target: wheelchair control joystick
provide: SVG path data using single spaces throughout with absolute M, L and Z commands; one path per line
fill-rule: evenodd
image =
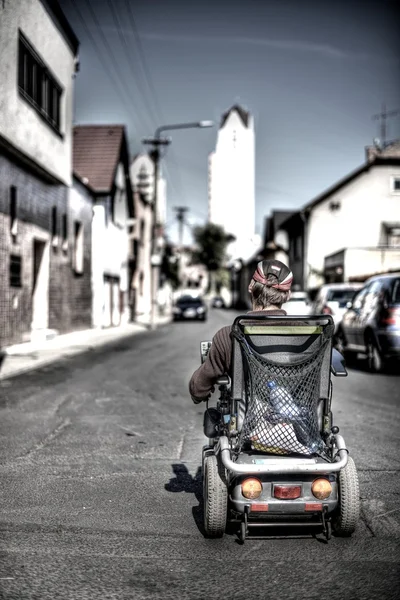
M 334 434 L 335 435 L 339 433 L 339 427 L 337 426 L 333 426 L 331 429 L 332 434 Z

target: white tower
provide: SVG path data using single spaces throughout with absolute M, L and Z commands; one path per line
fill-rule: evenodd
M 253 117 L 240 106 L 236 105 L 223 114 L 217 137 L 216 149 L 209 157 L 209 221 L 223 226 L 226 232 L 234 235 L 237 240 L 227 249 L 232 259 L 237 258 L 247 259 L 253 254 L 257 247 L 257 240 L 255 240 L 255 138 Z

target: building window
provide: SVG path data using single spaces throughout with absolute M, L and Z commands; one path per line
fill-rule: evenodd
M 20 31 L 19 36 L 18 83 L 20 94 L 31 104 L 44 120 L 54 128 L 59 134 L 60 130 L 60 109 L 61 97 L 63 90 L 61 86 L 40 57 L 22 33 Z
M 67 252 L 68 248 L 68 218 L 66 213 L 65 212 L 62 216 L 62 248 L 63 252 Z
M 10 231 L 14 241 L 17 234 L 18 227 L 17 214 L 17 188 L 14 186 L 10 186 Z
M 10 255 L 9 272 L 9 283 L 10 287 L 22 287 L 22 281 L 21 277 L 22 269 L 22 265 L 21 256 L 15 255 Z
M 59 235 L 58 226 L 58 220 L 57 207 L 53 205 L 51 213 L 51 225 L 52 245 L 55 249 L 58 245 L 58 233 Z
M 380 245 L 386 247 L 394 247 L 396 248 L 400 247 L 400 222 L 394 222 L 392 223 L 382 223 L 381 228 Z
M 392 176 L 391 179 L 391 192 L 395 194 L 400 194 L 400 177 L 396 176 Z
M 75 220 L 74 227 L 74 248 L 73 263 L 73 267 L 75 274 L 79 275 L 83 274 L 84 270 L 84 245 L 83 224 Z

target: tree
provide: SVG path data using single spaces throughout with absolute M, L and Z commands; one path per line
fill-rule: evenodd
M 227 258 L 226 254 L 227 246 L 237 238 L 226 232 L 222 226 L 211 223 L 207 223 L 203 226 L 198 226 L 193 229 L 193 236 L 195 243 L 195 250 L 193 250 L 191 259 L 193 264 L 201 264 L 205 266 L 209 274 L 210 283 L 210 287 L 213 291 L 223 283 L 223 270 Z
M 179 273 L 179 261 L 175 255 L 173 245 L 168 241 L 166 241 L 163 256 L 161 268 L 161 280 L 169 282 L 174 290 L 178 289 L 180 284 Z

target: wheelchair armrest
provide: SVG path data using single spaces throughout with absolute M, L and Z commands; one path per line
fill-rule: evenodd
M 341 353 L 335 348 L 332 349 L 331 367 L 331 371 L 334 376 L 343 377 L 348 375 L 346 368 L 345 360 Z

